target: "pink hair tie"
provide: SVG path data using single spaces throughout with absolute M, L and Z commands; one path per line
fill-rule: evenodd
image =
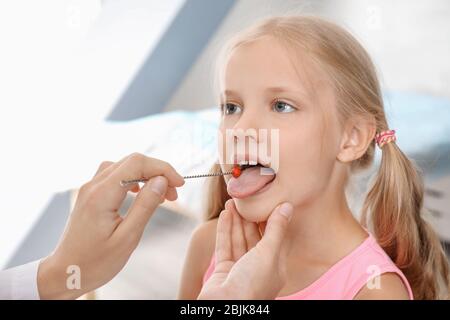
M 396 141 L 395 130 L 386 130 L 375 135 L 375 141 L 379 147 L 380 148 L 382 148 L 384 145 L 393 141 Z

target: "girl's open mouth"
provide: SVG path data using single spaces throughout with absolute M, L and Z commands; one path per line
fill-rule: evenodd
M 254 195 L 263 191 L 267 190 L 275 178 L 276 176 L 275 172 L 270 168 L 258 163 L 259 164 L 253 165 L 245 165 L 245 169 L 242 171 L 241 175 L 237 178 L 231 177 L 227 185 L 227 191 L 231 197 L 240 199 L 248 197 Z

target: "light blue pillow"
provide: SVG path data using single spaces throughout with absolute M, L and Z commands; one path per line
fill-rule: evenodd
M 384 95 L 385 108 L 390 129 L 396 129 L 397 143 L 403 151 L 409 154 L 420 154 L 428 152 L 438 147 L 450 144 L 450 100 L 448 99 L 413 93 L 391 92 L 386 92 Z

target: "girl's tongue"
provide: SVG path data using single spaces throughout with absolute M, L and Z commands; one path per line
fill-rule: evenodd
M 259 166 L 255 166 L 246 169 L 242 171 L 241 175 L 237 178 L 231 177 L 227 185 L 227 190 L 230 196 L 234 198 L 244 198 L 249 196 L 257 192 L 274 179 L 275 175 L 272 169 Z

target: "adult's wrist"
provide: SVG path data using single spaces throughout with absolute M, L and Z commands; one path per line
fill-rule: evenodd
M 82 289 L 70 288 L 68 285 L 68 280 L 71 275 L 67 273 L 67 266 L 60 262 L 56 256 L 51 255 L 40 261 L 37 277 L 38 290 L 40 299 L 45 300 L 60 299 L 76 299 L 84 293 Z

